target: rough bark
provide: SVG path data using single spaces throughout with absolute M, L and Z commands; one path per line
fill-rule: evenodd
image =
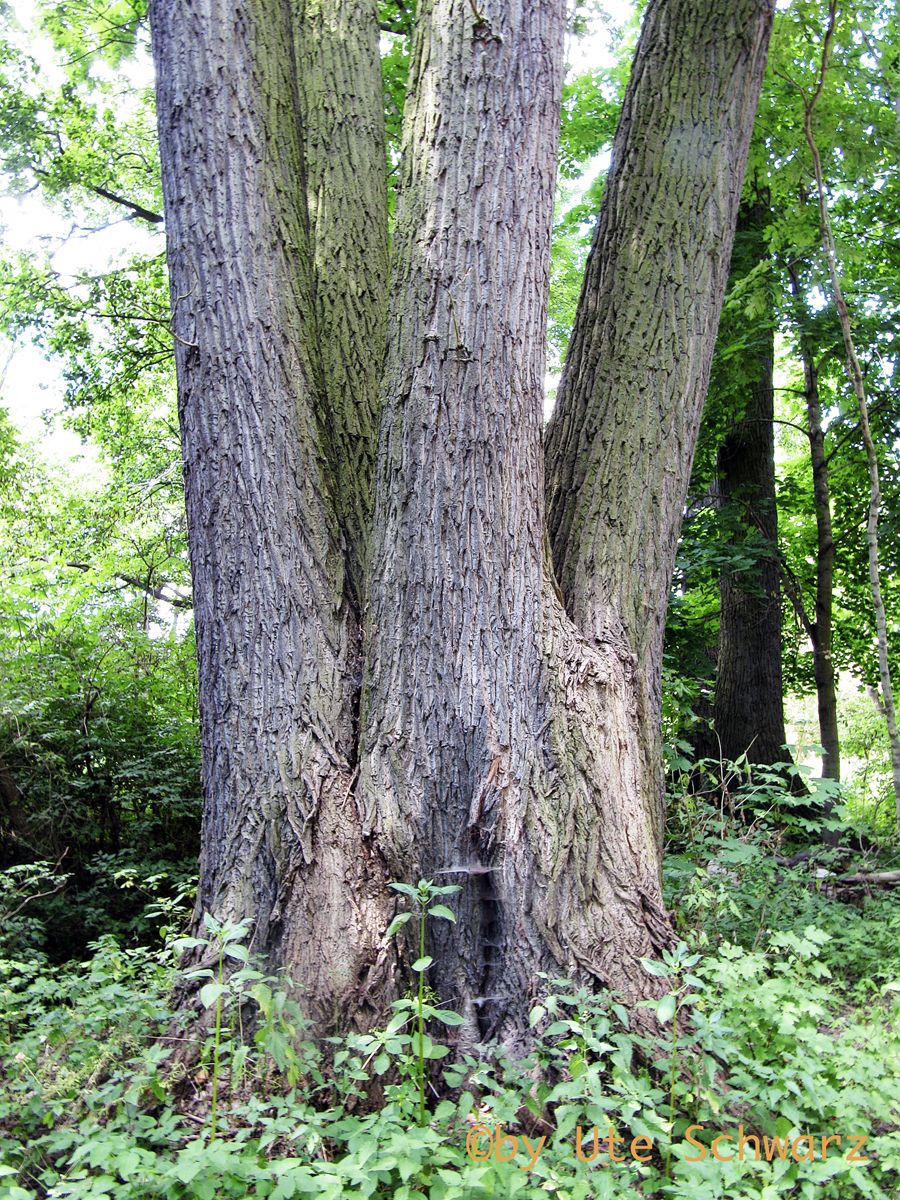
M 631 1004 L 657 987 L 637 962 L 672 938 L 660 899 L 660 821 L 654 722 L 642 716 L 642 668 L 657 672 L 629 614 L 621 621 L 615 607 L 635 599 L 623 585 L 599 624 L 590 598 L 574 587 L 571 616 L 564 613 L 544 550 L 540 434 L 545 299 L 563 18 L 562 4 L 515 3 L 480 20 L 463 0 L 433 0 L 419 12 L 406 133 L 376 506 L 371 610 L 367 638 L 362 780 L 371 824 L 395 869 L 462 882 L 458 924 L 436 938 L 434 977 L 442 996 L 467 1014 L 469 1035 L 520 1029 L 541 968 L 613 987 Z M 621 520 L 629 529 L 607 567 L 639 590 L 648 584 L 639 543 L 656 539 L 652 512 L 639 500 L 658 465 L 646 429 L 675 422 L 686 485 L 705 367 L 698 361 L 711 351 L 771 14 L 769 6 L 749 2 L 733 8 L 657 2 L 647 12 L 598 236 L 569 362 L 570 384 L 590 411 L 581 450 L 589 459 L 603 440 L 619 448 L 617 425 L 644 395 L 643 435 L 615 465 Z M 598 287 L 615 307 L 607 372 L 627 396 L 619 417 L 596 411 Z M 642 262 L 630 247 L 646 247 L 648 213 L 660 213 L 651 250 L 665 259 Z M 669 289 L 648 328 L 641 328 L 647 302 L 658 288 Z M 685 425 L 676 413 L 688 390 L 696 412 Z M 666 482 L 657 501 L 680 509 L 676 491 Z M 698 275 L 687 264 L 697 257 L 714 263 Z M 568 527 L 557 541 L 562 550 L 578 541 Z M 662 615 L 669 576 L 658 571 Z M 678 383 L 660 382 L 663 357 Z M 558 487 L 563 464 L 550 443 Z M 610 269 L 610 279 L 597 281 L 597 263 Z M 621 480 L 636 471 L 642 486 Z
M 813 495 L 817 534 L 815 620 L 810 621 L 795 597 L 795 607 L 812 645 L 820 739 L 823 749 L 822 774 L 825 778 L 840 780 L 840 746 L 837 716 L 836 680 L 832 650 L 833 583 L 835 550 L 830 507 L 829 476 L 814 350 L 805 331 L 806 315 L 797 268 L 791 265 L 788 269 L 794 302 L 798 341 L 804 372 L 804 386 L 813 483 Z
M 766 0 L 716 1 L 679 0 L 649 4 L 614 146 L 611 166 L 554 415 L 546 437 L 548 517 L 554 561 L 568 611 L 587 638 L 634 660 L 636 706 L 647 765 L 635 803 L 648 813 L 658 839 L 662 828 L 662 784 L 658 750 L 662 645 L 669 587 L 725 285 L 750 133 L 764 66 L 773 6 Z
M 786 739 L 782 700 L 780 568 L 777 547 L 777 519 L 774 453 L 774 324 L 763 317 L 754 330 L 753 342 L 733 366 L 746 385 L 744 409 L 718 451 L 719 493 L 723 504 L 733 503 L 739 509 L 741 530 L 737 540 L 760 533 L 766 546 L 749 571 L 723 572 L 720 581 L 720 626 L 715 699 L 715 723 L 723 758 L 734 761 L 745 753 L 750 762 L 768 765 L 784 761 Z M 742 257 L 754 265 L 765 261 L 766 249 L 763 233 L 767 205 L 758 201 L 741 209 L 737 227 Z
M 256 944 L 303 979 L 320 1021 L 337 1005 L 381 1007 L 395 985 L 382 943 L 385 876 L 462 881 L 458 921 L 435 942 L 434 985 L 467 1016 L 465 1036 L 521 1033 L 539 968 L 612 986 L 631 1004 L 661 987 L 638 963 L 672 939 L 660 896 L 660 819 L 652 696 L 659 693 L 655 643 L 633 625 L 643 587 L 654 627 L 662 628 L 671 549 L 686 480 L 772 12 L 759 0 L 729 6 L 657 0 L 649 6 L 578 326 L 570 391 L 583 404 L 589 485 L 600 480 L 624 421 L 646 405 L 617 472 L 639 472 L 655 499 L 628 481 L 614 495 L 624 532 L 605 569 L 620 584 L 602 607 L 583 589 L 594 560 L 576 569 L 564 612 L 546 550 L 541 425 L 545 315 L 565 0 L 474 6 L 470 0 L 422 0 L 412 56 L 373 525 L 358 784 L 354 718 L 359 564 L 364 560 L 365 473 L 357 469 L 354 414 L 327 410 L 351 388 L 339 358 L 366 320 L 349 304 L 335 312 L 354 272 L 328 279 L 333 229 L 325 200 L 354 176 L 323 153 L 349 154 L 333 119 L 311 111 L 323 96 L 301 44 L 305 29 L 329 42 L 332 7 L 305 8 L 296 52 L 290 6 L 280 0 L 197 0 L 173 6 L 151 0 L 198 642 L 205 795 L 201 903 L 223 917 L 253 916 Z M 352 21 L 335 28 L 330 73 L 344 38 L 358 38 L 347 64 L 372 57 L 373 39 Z M 565 563 L 591 526 L 555 539 Z M 601 414 L 596 389 L 619 386 L 622 401 Z M 679 446 L 670 463 L 659 447 L 660 425 Z M 597 309 L 613 305 L 603 349 Z
M 388 252 L 386 156 L 377 22 L 374 0 L 294 0 L 300 110 L 312 246 L 316 330 L 321 379 L 319 414 L 328 455 L 331 491 L 346 543 L 349 586 L 358 602 L 364 597 L 371 522 L 372 491 L 387 313 Z
M 356 753 L 354 719 L 358 629 L 345 567 L 347 542 L 335 496 L 333 453 L 321 414 L 323 367 L 316 354 L 321 312 L 308 214 L 291 13 L 282 0 L 200 0 L 174 5 L 156 0 L 150 6 L 158 84 L 158 109 L 198 654 L 204 806 L 199 907 L 224 918 L 253 918 L 253 945 L 303 981 L 315 1016 L 329 1021 L 334 1007 L 352 998 L 360 1007 L 382 924 L 382 877 L 379 861 L 363 843 L 352 793 Z

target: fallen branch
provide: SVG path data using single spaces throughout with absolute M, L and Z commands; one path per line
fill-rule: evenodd
M 855 874 L 836 877 L 831 881 L 837 884 L 864 884 L 878 886 L 895 886 L 900 885 L 900 869 L 880 872 L 860 872 Z

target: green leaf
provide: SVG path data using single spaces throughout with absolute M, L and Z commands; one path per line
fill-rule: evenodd
M 191 937 L 181 937 L 173 941 L 172 945 L 174 950 L 180 953 L 186 950 L 199 946 L 208 944 L 208 940 Z
M 395 935 L 411 918 L 412 914 L 408 912 L 403 912 L 396 915 L 391 922 L 384 937 L 389 938 Z
M 418 1032 L 412 1035 L 411 1042 L 413 1054 L 418 1057 L 421 1053 L 422 1057 L 429 1059 L 439 1059 L 445 1057 L 449 1052 L 449 1047 L 435 1042 L 426 1034 L 421 1041 Z
M 437 904 L 427 909 L 429 915 L 435 916 L 456 923 L 456 917 L 452 910 L 446 906 L 441 904 Z
M 415 900 L 417 899 L 418 895 L 417 890 L 410 885 L 400 883 L 392 882 L 387 886 Z
M 426 971 L 433 961 L 432 957 L 427 955 L 416 960 L 412 965 L 412 970 L 420 973 Z
M 212 982 L 203 986 L 200 990 L 200 1001 L 207 1009 L 224 995 L 228 994 L 228 989 L 226 985 L 216 982 Z
M 612 1004 L 612 1010 L 626 1029 L 630 1029 L 630 1015 L 625 1007 L 619 1004 Z
M 432 1013 L 433 1018 L 448 1026 L 458 1026 L 464 1023 L 464 1017 L 452 1010 L 438 1009 L 434 1009 Z
M 670 968 L 664 963 L 657 960 L 645 958 L 641 958 L 640 962 L 645 971 L 653 976 L 663 978 L 668 977 L 671 973 Z
M 559 1036 L 563 1034 L 572 1032 L 572 1023 L 568 1020 L 564 1019 L 560 1019 L 553 1022 L 545 1031 L 545 1035 L 552 1037 Z
M 242 1079 L 245 1064 L 250 1052 L 250 1047 L 243 1045 L 238 1047 L 232 1060 L 231 1067 L 232 1078 L 236 1081 Z
M 411 1015 L 407 1013 L 399 1012 L 394 1014 L 388 1023 L 385 1029 L 385 1034 L 390 1035 L 395 1033 L 408 1023 L 411 1019 Z
M 676 996 L 674 992 L 669 992 L 658 1003 L 656 1011 L 657 1019 L 662 1023 L 668 1023 L 673 1017 L 676 1010 Z

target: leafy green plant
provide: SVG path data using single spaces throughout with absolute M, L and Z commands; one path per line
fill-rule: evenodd
M 246 964 L 249 960 L 249 953 L 242 943 L 249 930 L 249 921 L 233 923 L 216 919 L 212 914 L 204 913 L 203 926 L 209 934 L 209 938 L 184 938 L 176 942 L 176 949 L 195 949 L 202 946 L 212 946 L 215 952 L 216 962 L 215 971 L 207 967 L 198 968 L 187 972 L 186 977 L 192 979 L 207 979 L 211 981 L 202 985 L 199 992 L 200 1001 L 204 1008 L 214 1007 L 213 1061 L 209 1141 L 216 1140 L 220 1054 L 222 1035 L 222 1013 L 224 997 L 234 994 L 234 985 L 225 981 L 224 962 L 226 957 Z
M 655 1003 L 650 1002 L 661 1025 L 671 1024 L 671 1048 L 669 1064 L 669 1122 L 670 1138 L 666 1149 L 665 1174 L 670 1177 L 672 1147 L 671 1132 L 674 1128 L 676 1107 L 676 1087 L 679 1065 L 679 1018 L 682 1007 L 700 998 L 689 990 L 691 986 L 701 986 L 701 980 L 686 973 L 700 962 L 701 955 L 690 952 L 685 942 L 679 942 L 673 950 L 663 949 L 661 959 L 641 959 L 642 965 L 649 974 L 669 980 L 669 990 Z
M 0 953 L 15 954 L 19 956 L 36 954 L 38 946 L 43 942 L 44 932 L 43 922 L 29 914 L 28 908 L 43 899 L 56 894 L 65 887 L 70 875 L 60 871 L 60 863 L 40 861 L 11 866 L 0 872 Z
M 392 1031 L 335 1040 L 334 1070 L 303 1061 L 305 1084 L 291 1087 L 284 1071 L 268 1072 L 268 1052 L 257 1038 L 247 1043 L 246 1069 L 255 1086 L 238 1091 L 233 1060 L 243 1045 L 240 1006 L 260 987 L 259 980 L 233 981 L 251 966 L 223 952 L 219 1117 L 214 1141 L 207 1122 L 210 1098 L 170 1065 L 168 1045 L 157 1040 L 174 1019 L 165 998 L 177 976 L 168 951 L 122 949 L 110 938 L 95 946 L 92 961 L 49 973 L 41 963 L 0 962 L 4 1057 L 17 1068 L 0 1076 L 0 1200 L 245 1200 L 342 1199 L 345 1195 L 441 1200 L 514 1196 L 524 1200 L 611 1200 L 625 1194 L 710 1200 L 888 1200 L 900 1159 L 893 1130 L 900 1126 L 900 1085 L 891 1065 L 900 1053 L 900 972 L 860 1009 L 848 1008 L 827 967 L 834 940 L 813 925 L 793 931 L 768 930 L 755 949 L 724 942 L 697 963 L 690 947 L 680 946 L 653 968 L 667 972 L 675 995 L 657 1014 L 680 1028 L 656 1038 L 630 1028 L 628 1013 L 612 996 L 549 978 L 532 1012 L 533 1050 L 516 1057 L 494 1043 L 467 1051 L 443 1067 L 447 1092 L 420 1126 L 416 1044 L 420 1008 L 416 994 L 397 1002 Z M 806 1131 L 866 1134 L 869 1163 L 773 1161 L 718 1162 L 708 1148 L 720 1131 L 736 1136 L 741 1123 L 749 1135 L 785 1138 Z M 373 1106 L 359 1103 L 371 1079 L 406 1061 L 412 1072 Z M 469 1155 L 466 1138 L 476 1124 L 507 1136 L 503 1154 Z M 603 1170 L 608 1154 L 593 1158 L 590 1128 L 614 1132 L 626 1160 Z M 215 956 L 202 985 L 218 982 L 218 946 L 243 944 L 222 926 L 207 929 L 204 949 Z M 639 1162 L 623 1151 L 636 1136 L 651 1145 Z M 222 1119 L 225 1067 L 230 1067 L 227 1123 Z M 434 1011 L 426 988 L 421 1009 L 426 1029 Z M 186 1037 L 204 1038 L 206 1020 L 184 1030 Z M 690 1125 L 705 1157 L 684 1137 Z M 522 1119 L 529 1110 L 538 1130 Z
M 418 1123 L 424 1127 L 426 1120 L 425 1095 L 425 1057 L 435 1057 L 433 1044 L 425 1040 L 425 1020 L 428 1016 L 448 1024 L 459 1024 L 462 1020 L 457 1014 L 431 1006 L 425 1005 L 425 974 L 434 960 L 426 952 L 426 922 L 428 917 L 456 922 L 455 914 L 444 904 L 434 902 L 436 897 L 455 894 L 462 890 L 459 885 L 435 886 L 432 881 L 420 880 L 416 886 L 392 881 L 390 887 L 411 900 L 413 910 L 396 914 L 385 935 L 393 938 L 414 916 L 418 923 L 418 956 L 410 968 L 418 975 L 416 1004 L 417 1032 L 413 1040 L 413 1048 L 416 1056 L 419 1103 L 418 1110 Z

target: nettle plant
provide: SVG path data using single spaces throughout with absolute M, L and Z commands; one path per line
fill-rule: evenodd
M 452 1010 L 441 1008 L 431 1001 L 435 999 L 424 978 L 434 959 L 426 953 L 426 926 L 429 917 L 455 922 L 455 913 L 436 898 L 459 893 L 460 885 L 435 886 L 430 880 L 419 880 L 417 886 L 392 881 L 390 887 L 410 900 L 411 908 L 396 915 L 386 931 L 386 938 L 396 937 L 411 920 L 417 921 L 417 957 L 410 966 L 417 977 L 416 993 L 394 1001 L 392 1005 L 394 1013 L 384 1030 L 361 1036 L 355 1040 L 355 1047 L 367 1056 L 364 1066 L 380 1076 L 385 1074 L 393 1064 L 401 1080 L 400 1092 L 395 1097 L 403 1107 L 409 1107 L 409 1082 L 415 1082 L 416 1101 L 414 1115 L 419 1125 L 426 1125 L 426 1060 L 438 1060 L 449 1054 L 449 1047 L 434 1041 L 425 1031 L 426 1022 L 435 1021 L 445 1026 L 457 1026 L 463 1024 L 463 1017 Z
M 289 980 L 266 974 L 255 965 L 245 942 L 251 923 L 221 921 L 209 913 L 204 913 L 203 928 L 209 936 L 179 938 L 172 944 L 177 952 L 202 948 L 214 955 L 215 967 L 202 967 L 184 972 L 185 979 L 204 980 L 199 990 L 199 999 L 205 1010 L 213 1009 L 213 1027 L 203 1047 L 204 1056 L 211 1059 L 211 1094 L 209 1141 L 216 1141 L 219 1104 L 220 1074 L 226 1059 L 229 1071 L 229 1090 L 232 1094 L 243 1080 L 249 1065 L 265 1064 L 267 1084 L 273 1063 L 293 1088 L 301 1075 L 301 1061 L 296 1044 L 299 1031 L 307 1024 L 299 1008 L 286 991 Z M 243 1013 L 250 1002 L 255 1008 L 252 1042 L 260 1053 L 254 1060 L 246 1035 Z M 239 965 L 236 970 L 226 971 L 226 960 Z M 223 1015 L 230 1019 L 223 1028 Z

